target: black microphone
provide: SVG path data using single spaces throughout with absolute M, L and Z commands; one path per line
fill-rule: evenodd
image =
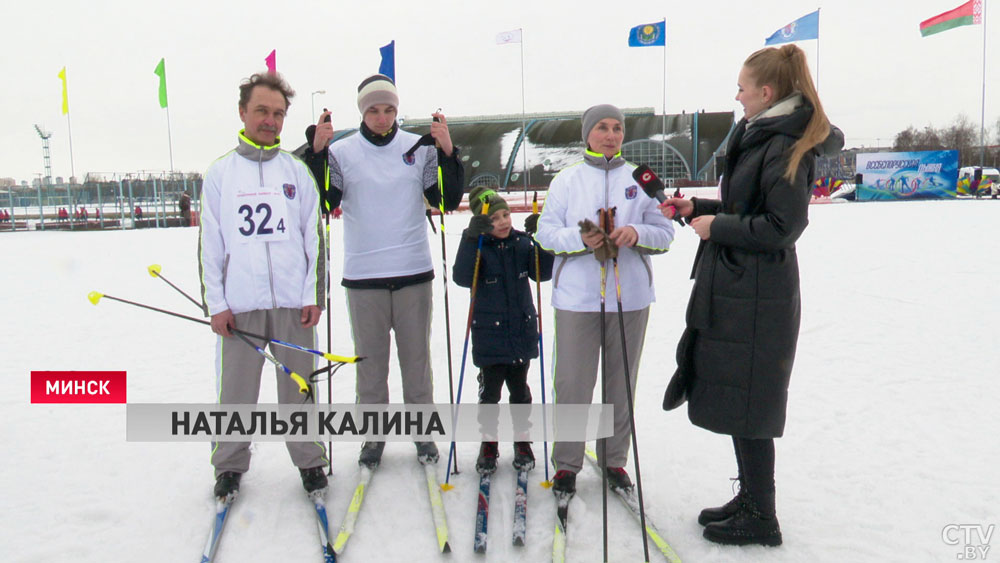
M 649 198 L 655 198 L 658 202 L 662 203 L 669 198 L 664 191 L 665 186 L 662 182 L 647 165 L 641 164 L 633 171 L 632 176 L 643 190 Z M 685 223 L 675 207 L 673 219 L 683 226 Z
M 658 202 L 663 203 L 668 197 L 664 192 L 665 187 L 663 183 L 647 165 L 641 164 L 633 171 L 632 176 L 644 191 L 649 198 L 655 198 Z

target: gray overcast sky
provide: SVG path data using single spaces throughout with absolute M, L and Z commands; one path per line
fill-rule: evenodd
M 311 91 L 327 90 L 315 96 L 316 108 L 330 107 L 336 128 L 357 127 L 356 84 L 379 68 L 379 47 L 394 39 L 401 116 L 425 117 L 440 106 L 450 116 L 521 112 L 519 46 L 494 44 L 497 32 L 523 28 L 526 112 L 580 111 L 596 103 L 662 109 L 663 48 L 627 48 L 628 28 L 667 17 L 666 112 L 739 110 L 734 98 L 740 63 L 778 28 L 820 7 L 820 40 L 800 42 L 815 72 L 818 58 L 820 95 L 831 119 L 845 131 L 849 146 L 886 144 L 905 126 L 946 125 L 961 112 L 979 127 L 983 48 L 981 26 L 967 26 L 921 39 L 919 22 L 960 5 L 963 0 L 782 0 L 690 2 L 632 0 L 604 3 L 556 0 L 450 1 L 208 1 L 174 0 L 170 2 L 38 0 L 9 2 L 0 21 L 4 81 L 0 114 L 5 130 L 0 140 L 0 176 L 29 181 L 43 171 L 41 144 L 32 124 L 51 131 L 53 175 L 69 177 L 70 165 L 67 119 L 61 113 L 60 68 L 67 66 L 75 175 L 169 169 L 166 114 L 158 105 L 155 65 L 165 56 L 175 170 L 203 172 L 211 161 L 234 146 L 238 129 L 237 86 L 241 79 L 265 68 L 264 57 L 276 48 L 278 69 L 297 92 L 282 133 L 285 149 L 300 145 L 310 114 Z M 1000 3 L 987 1 L 992 39 L 987 41 L 987 86 L 1000 84 Z M 986 123 L 995 127 L 1000 106 L 987 92 Z

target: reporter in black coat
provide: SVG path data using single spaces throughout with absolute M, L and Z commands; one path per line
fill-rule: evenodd
M 764 49 L 748 57 L 740 73 L 738 97 L 746 112 L 734 130 L 727 147 L 720 200 L 669 198 L 660 208 L 671 219 L 675 212 L 688 219 L 701 240 L 691 277 L 695 280 L 686 315 L 686 327 L 677 351 L 677 369 L 664 400 L 664 408 L 676 408 L 687 398 L 689 419 L 698 426 L 733 437 L 741 487 L 740 494 L 726 505 L 703 511 L 699 518 L 706 538 L 719 543 L 779 545 L 782 540 L 775 513 L 774 438 L 782 436 L 785 427 L 787 395 L 800 324 L 799 272 L 795 244 L 808 224 L 807 212 L 815 173 L 815 156 L 819 150 L 838 151 L 843 145 L 843 133 L 830 125 L 811 80 L 804 53 L 794 45 Z

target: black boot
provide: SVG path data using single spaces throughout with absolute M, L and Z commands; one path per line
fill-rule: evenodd
M 732 545 L 749 545 L 754 544 L 768 546 L 777 546 L 782 544 L 782 537 L 778 521 L 773 511 L 769 515 L 765 515 L 758 507 L 754 500 L 749 494 L 745 494 L 738 502 L 739 506 L 734 515 L 720 522 L 708 523 L 703 532 L 703 536 L 708 540 L 716 543 Z
M 743 496 L 745 495 L 744 490 L 742 486 L 736 496 L 724 505 L 718 507 L 702 509 L 698 517 L 698 522 L 702 527 L 714 522 L 720 522 L 736 514 Z
M 481 474 L 491 474 L 495 472 L 497 467 L 498 454 L 498 446 L 497 442 L 482 442 L 480 452 L 477 460 L 476 467 L 477 472 Z
M 220 499 L 227 499 L 231 494 L 234 499 L 238 492 L 242 473 L 231 471 L 225 471 L 218 475 L 214 490 L 215 496 Z
M 575 495 L 576 489 L 576 473 L 568 470 L 558 470 L 553 477 L 553 482 L 552 491 L 557 498 L 567 496 L 571 496 Z
M 607 467 L 607 480 L 609 489 L 613 491 L 621 491 L 627 494 L 632 490 L 633 485 L 626 471 L 623 467 Z
M 299 470 L 304 489 L 309 495 L 316 491 L 320 491 L 327 488 L 328 484 L 328 480 L 322 465 L 317 467 L 301 469 Z
M 514 447 L 514 454 L 513 465 L 516 470 L 521 471 L 527 471 L 533 469 L 535 465 L 535 459 L 530 442 L 515 442 Z
M 373 470 L 377 467 L 380 462 L 385 446 L 385 442 L 365 442 L 362 447 L 359 457 L 359 464 Z

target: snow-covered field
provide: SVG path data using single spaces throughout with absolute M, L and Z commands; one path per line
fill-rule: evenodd
M 691 426 L 682 410 L 666 413 L 659 409 L 663 390 L 674 367 L 674 352 L 690 287 L 689 274 L 697 240 L 690 228 L 681 229 L 670 253 L 654 258 L 658 302 L 653 306 L 640 375 L 636 416 L 647 511 L 684 561 L 954 561 L 967 544 L 949 525 L 1000 525 L 998 422 L 1000 305 L 1000 202 L 986 200 L 827 205 L 811 207 L 811 224 L 800 242 L 803 319 L 785 437 L 777 442 L 778 511 L 786 544 L 776 549 L 720 547 L 702 540 L 697 511 L 730 499 L 735 466 L 730 439 Z M 2 462 L 0 472 L 0 558 L 4 561 L 195 561 L 205 541 L 213 509 L 208 444 L 126 443 L 124 405 L 30 405 L 29 380 L 31 370 L 127 370 L 129 402 L 213 402 L 213 336 L 206 327 L 105 300 L 96 308 L 85 299 L 90 290 L 197 315 L 192 304 L 146 272 L 149 264 L 161 264 L 163 276 L 191 293 L 197 292 L 196 228 L 134 231 L 0 233 L 3 262 L 0 341 L 4 342 L 0 384 Z M 509 444 L 501 448 L 501 468 L 494 479 L 488 555 L 472 554 L 477 479 L 473 469 L 477 444 L 459 444 L 456 489 L 444 494 L 454 553 L 438 555 L 422 473 L 409 444 L 391 443 L 369 491 L 357 529 L 341 561 L 548 561 L 554 524 L 553 495 L 538 485 L 545 475 L 541 465 L 531 474 L 526 547 L 510 546 L 514 480 Z M 321 561 L 313 513 L 282 443 L 259 443 L 215 560 L 222 562 Z M 589 467 L 581 474 L 570 516 L 570 561 L 599 561 L 602 557 L 600 476 Z M 357 443 L 333 444 L 334 475 L 328 499 L 334 533 L 347 507 L 357 473 Z M 639 528 L 613 499 L 609 506 L 611 561 L 642 560 Z M 437 402 L 448 402 L 443 293 L 438 272 L 433 340 Z M 450 292 L 456 385 L 468 293 L 453 285 Z M 341 287 L 334 286 L 334 352 L 352 352 Z M 333 385 L 334 402 L 352 402 L 354 371 L 345 367 Z M 448 216 L 450 264 L 468 214 Z M 341 221 L 334 224 L 334 279 L 339 281 Z M 476 400 L 471 367 L 465 378 L 464 403 Z M 270 375 L 262 386 L 262 401 L 275 402 Z M 401 397 L 395 365 L 390 379 L 394 398 Z M 440 268 L 440 242 L 431 239 L 435 268 Z M 530 378 L 539 400 L 537 362 Z

